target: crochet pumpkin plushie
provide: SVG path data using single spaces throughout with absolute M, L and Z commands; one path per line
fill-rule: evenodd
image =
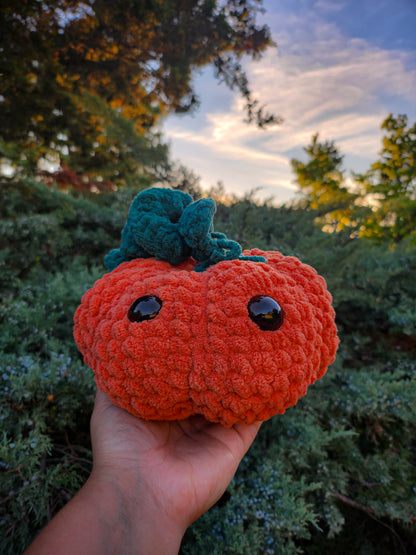
M 123 230 L 121 246 L 106 257 L 108 272 L 84 295 L 75 315 L 74 337 L 85 361 L 94 371 L 97 386 L 108 394 L 114 403 L 141 418 L 152 420 L 177 420 L 198 414 L 227 426 L 267 419 L 295 404 L 313 382 L 322 377 L 334 359 L 338 341 L 331 299 L 324 280 L 314 269 L 295 258 L 256 249 L 242 253 L 240 245 L 213 231 L 212 220 L 216 205 L 212 199 L 202 199 L 196 202 L 186 193 L 164 189 L 150 189 L 139 194 L 131 206 L 126 226 Z

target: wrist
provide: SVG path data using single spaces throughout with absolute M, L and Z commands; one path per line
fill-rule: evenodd
M 123 553 L 145 555 L 173 555 L 178 553 L 186 526 L 174 521 L 170 516 L 166 514 L 140 480 L 126 480 L 126 486 L 122 477 L 118 480 L 108 478 L 102 473 L 93 471 L 91 475 L 80 494 L 85 495 L 94 508 L 103 535 L 107 536 L 106 543 L 109 553 L 118 552 L 123 545 Z M 134 488 L 130 484 L 135 484 Z

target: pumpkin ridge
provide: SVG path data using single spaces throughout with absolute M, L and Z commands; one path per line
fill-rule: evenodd
M 201 319 L 198 326 L 198 332 L 196 336 L 192 351 L 192 359 L 191 370 L 188 377 L 188 381 L 190 388 L 189 397 L 195 409 L 196 414 L 200 414 L 206 417 L 206 412 L 204 409 L 204 403 L 201 399 L 201 392 L 197 392 L 203 380 L 205 388 L 207 388 L 205 371 L 204 372 L 207 356 L 205 343 L 208 331 L 207 305 L 202 308 Z M 200 287 L 201 298 L 206 300 L 208 297 L 208 287 L 209 269 L 207 273 L 199 273 Z

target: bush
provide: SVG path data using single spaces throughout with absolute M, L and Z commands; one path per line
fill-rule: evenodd
M 277 208 L 247 198 L 219 205 L 215 228 L 245 246 L 280 250 L 285 254 L 295 254 L 325 276 L 334 298 L 341 343 L 337 359 L 324 378 L 310 388 L 307 396 L 287 412 L 266 422 L 222 500 L 188 529 L 181 548 L 183 553 L 285 554 L 356 553 L 380 555 L 410 551 L 416 547 L 416 469 L 414 464 L 416 384 L 414 354 L 416 344 L 414 300 L 416 260 L 415 247 L 403 244 L 392 250 L 387 246 L 374 246 L 360 240 L 346 241 L 342 235 L 324 233 L 314 225 L 314 214 L 287 207 Z M 92 372 L 83 364 L 72 337 L 72 317 L 83 293 L 104 271 L 103 256 L 118 243 L 130 201 L 136 192 L 129 189 L 110 195 L 90 196 L 57 191 L 31 181 L 4 184 L 4 199 L 0 224 L 2 231 L 0 333 L 1 364 L 0 381 L 2 441 L 0 451 L 1 487 L 0 552 L 14 554 L 22 551 L 45 524 L 81 486 L 91 470 L 89 423 L 94 393 Z

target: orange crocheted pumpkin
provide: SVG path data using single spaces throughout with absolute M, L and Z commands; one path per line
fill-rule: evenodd
M 242 253 L 238 258 L 212 263 L 202 271 L 194 271 L 197 263 L 192 256 L 175 265 L 152 257 L 138 258 L 123 262 L 99 280 L 84 296 L 75 316 L 75 339 L 86 363 L 93 369 L 98 387 L 107 393 L 115 404 L 144 419 L 159 420 L 183 419 L 194 414 L 201 414 L 211 421 L 230 426 L 239 422 L 251 423 L 283 412 L 305 394 L 308 386 L 321 377 L 334 359 L 338 343 L 331 300 L 323 278 L 312 268 L 293 257 L 286 257 L 277 252 L 265 252 L 256 249 Z

